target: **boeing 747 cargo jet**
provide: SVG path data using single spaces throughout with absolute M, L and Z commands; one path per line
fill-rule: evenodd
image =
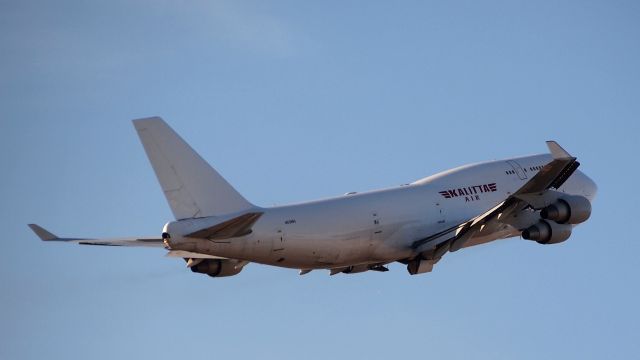
M 317 269 L 328 269 L 330 274 L 388 270 L 386 266 L 393 262 L 404 263 L 411 275 L 430 272 L 435 264 L 450 252 L 496 240 L 517 237 L 543 244 L 559 244 L 570 237 L 573 227 L 587 220 L 591 213 L 591 205 L 597 190 L 595 183 L 578 169 L 580 163 L 554 141 L 546 142 L 550 153 L 466 165 L 427 177 L 403 186 L 360 193 L 348 193 L 343 196 L 297 204 L 265 208 L 254 205 L 239 193 L 159 117 L 133 120 L 138 134 L 175 218 L 164 225 L 160 237 L 137 237 L 113 239 L 61 238 L 34 224 L 28 225 L 42 240 L 111 246 L 165 247 L 170 257 L 183 258 L 191 271 L 217 277 L 237 275 L 249 262 L 298 269 L 301 275 Z

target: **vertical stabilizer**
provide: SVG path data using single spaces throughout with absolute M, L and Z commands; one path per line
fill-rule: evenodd
M 250 203 L 231 186 L 226 180 L 201 157 L 176 133 L 159 117 L 132 120 L 171 209 L 176 219 L 181 219 L 222 215 L 256 208 Z

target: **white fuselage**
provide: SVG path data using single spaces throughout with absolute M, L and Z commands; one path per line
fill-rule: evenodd
M 207 240 L 187 238 L 179 236 L 236 216 L 199 218 L 172 222 L 165 225 L 165 232 L 171 233 L 170 248 L 278 266 L 303 269 L 332 268 L 362 264 L 382 264 L 415 256 L 416 250 L 411 246 L 414 242 L 464 222 L 492 208 L 520 188 L 543 166 L 553 159 L 546 154 L 467 165 L 434 175 L 404 186 L 343 196 L 298 204 L 256 209 L 264 213 L 254 225 L 251 234 L 242 237 L 223 240 Z M 558 191 L 593 199 L 597 190 L 594 182 L 581 172 L 577 170 Z M 519 235 L 521 229 L 507 228 L 473 238 L 471 245 Z

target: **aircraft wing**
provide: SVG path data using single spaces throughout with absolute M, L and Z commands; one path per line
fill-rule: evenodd
M 544 200 L 546 192 L 552 188 L 557 189 L 573 174 L 580 164 L 579 162 L 554 141 L 547 141 L 547 145 L 553 157 L 552 161 L 544 166 L 537 174 L 517 191 L 495 207 L 461 225 L 456 232 L 456 236 L 450 240 L 449 251 L 456 251 L 464 247 L 468 240 L 474 235 L 496 222 L 501 223 L 512 215 L 517 213 L 528 207 L 539 208 L 545 206 Z
M 424 252 L 424 257 L 437 259 L 449 251 L 456 251 L 464 247 L 471 238 L 487 227 L 493 227 L 502 223 L 507 219 L 528 207 L 532 207 L 538 209 L 546 206 L 547 199 L 545 195 L 553 188 L 557 189 L 568 179 L 579 166 L 579 162 L 554 141 L 547 141 L 547 145 L 554 159 L 547 164 L 532 178 L 513 194 L 503 201 L 484 213 L 463 223 L 454 226 L 439 233 L 417 241 L 413 243 L 413 248 L 417 249 L 429 243 L 438 245 Z
M 77 243 L 83 245 L 121 246 L 138 247 L 158 247 L 156 248 L 164 247 L 163 239 L 156 237 L 137 237 L 117 238 L 103 239 L 81 238 L 61 238 L 55 235 L 36 224 L 30 224 L 28 225 L 41 240 L 46 241 L 55 241 Z

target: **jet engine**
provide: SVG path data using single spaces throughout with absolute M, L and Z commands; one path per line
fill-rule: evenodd
M 563 196 L 554 203 L 541 210 L 540 214 L 543 219 L 551 220 L 561 224 L 578 224 L 587 220 L 591 214 L 591 203 L 587 198 L 580 196 Z
M 190 268 L 194 273 L 200 273 L 208 275 L 212 277 L 224 277 L 236 275 L 241 272 L 243 266 L 239 264 L 236 260 L 216 259 L 207 259 L 198 263 Z
M 571 236 L 572 226 L 568 224 L 559 224 L 555 222 L 550 222 L 542 220 L 537 223 L 522 231 L 522 237 L 527 240 L 532 240 L 542 244 L 555 244 L 560 243 L 566 240 Z

